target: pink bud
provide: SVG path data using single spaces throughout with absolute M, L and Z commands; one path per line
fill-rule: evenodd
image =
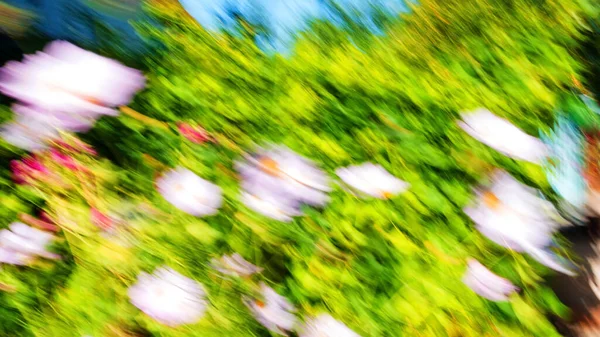
M 108 230 L 112 228 L 113 226 L 113 221 L 110 217 L 96 209 L 97 208 L 91 208 L 90 213 L 91 211 L 91 220 L 94 225 L 103 230 Z
M 177 125 L 179 132 L 187 139 L 192 142 L 197 144 L 201 144 L 210 140 L 211 139 L 208 133 L 202 128 L 198 126 L 192 126 L 187 123 L 179 122 Z

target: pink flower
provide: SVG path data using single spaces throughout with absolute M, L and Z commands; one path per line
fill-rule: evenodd
M 78 170 L 81 166 L 76 162 L 74 158 L 63 153 L 56 149 L 52 148 L 51 150 L 50 148 L 50 155 L 53 161 L 58 164 L 71 170 Z
M 112 228 L 113 226 L 113 222 L 112 218 L 96 209 L 97 208 L 91 208 L 90 212 L 91 214 L 91 221 L 94 225 L 103 230 L 108 230 Z
M 27 176 L 26 172 L 27 170 L 25 164 L 18 160 L 13 160 L 10 162 L 10 166 L 12 173 L 12 178 L 15 183 L 20 184 L 25 184 Z
M 13 181 L 18 184 L 26 184 L 29 178 L 34 178 L 38 175 L 47 175 L 49 172 L 48 168 L 38 159 L 32 156 L 33 157 L 26 157 L 21 160 L 12 160 L 10 164 L 11 169 L 13 174 L 12 175 Z
M 29 156 L 31 157 L 26 157 L 22 159 L 22 161 L 31 171 L 38 172 L 45 174 L 49 173 L 48 169 L 38 158 L 34 156 Z
M 202 128 L 198 126 L 192 126 L 187 123 L 179 122 L 177 125 L 179 132 L 187 139 L 192 142 L 197 144 L 201 144 L 211 140 L 211 138 L 207 132 Z

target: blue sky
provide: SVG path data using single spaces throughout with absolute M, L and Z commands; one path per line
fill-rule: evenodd
M 286 51 L 290 46 L 296 33 L 306 28 L 310 19 L 327 19 L 335 21 L 334 17 L 326 4 L 326 0 L 179 0 L 185 9 L 202 25 L 208 30 L 213 31 L 232 28 L 235 22 L 232 14 L 237 13 L 246 18 L 249 22 L 264 25 L 271 31 L 270 39 L 260 39 L 269 42 L 261 47 L 282 52 Z M 140 11 L 126 11 L 121 15 L 115 15 L 115 11 L 108 11 L 87 6 L 98 0 L 4 0 L 9 3 L 25 9 L 30 9 L 38 15 L 39 21 L 37 28 L 54 39 L 67 39 L 76 41 L 88 41 L 94 38 L 93 29 L 88 19 L 81 14 L 84 13 L 101 20 L 132 39 L 136 36 L 134 31 L 127 21 L 133 19 L 139 18 Z M 373 8 L 377 7 L 391 13 L 397 13 L 406 9 L 404 0 L 335 0 L 346 11 L 361 17 L 375 31 L 376 27 L 368 18 L 374 13 Z M 104 3 L 123 4 L 133 4 L 138 0 L 103 0 Z
M 325 0 L 214 0 L 210 1 L 202 0 L 179 0 L 184 8 L 201 24 L 207 29 L 213 31 L 224 28 L 231 28 L 233 20 L 229 13 L 234 12 L 240 13 L 252 23 L 257 23 L 265 25 L 270 29 L 272 36 L 271 42 L 276 50 L 281 51 L 287 49 L 293 40 L 294 34 L 306 28 L 308 23 L 312 19 L 326 19 L 335 21 L 335 17 L 327 5 Z M 398 13 L 406 9 L 405 0 L 336 0 L 337 4 L 350 13 L 356 14 L 366 21 L 372 30 L 376 30 L 376 25 L 368 20 L 374 13 L 373 8 L 378 8 L 390 13 Z

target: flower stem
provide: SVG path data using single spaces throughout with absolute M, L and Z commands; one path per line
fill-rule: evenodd
M 165 129 L 170 129 L 169 125 L 168 124 L 149 117 L 142 114 L 126 106 L 122 106 L 118 108 L 121 112 L 145 124 Z

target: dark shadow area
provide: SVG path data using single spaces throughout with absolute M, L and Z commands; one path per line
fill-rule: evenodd
M 576 336 L 572 330 L 568 328 L 567 323 L 577 325 L 593 320 L 591 314 L 594 309 L 600 308 L 600 300 L 592 290 L 590 283 L 593 279 L 591 264 L 595 259 L 600 259 L 600 255 L 594 251 L 594 245 L 600 245 L 600 240 L 599 219 L 592 219 L 588 226 L 580 226 L 567 228 L 561 232 L 572 244 L 572 251 L 577 255 L 578 259 L 577 263 L 580 267 L 578 275 L 574 277 L 562 274 L 558 274 L 549 280 L 550 285 L 556 293 L 559 299 L 572 310 L 571 320 L 568 323 L 557 321 L 554 322 L 557 327 L 562 334 L 567 337 Z

